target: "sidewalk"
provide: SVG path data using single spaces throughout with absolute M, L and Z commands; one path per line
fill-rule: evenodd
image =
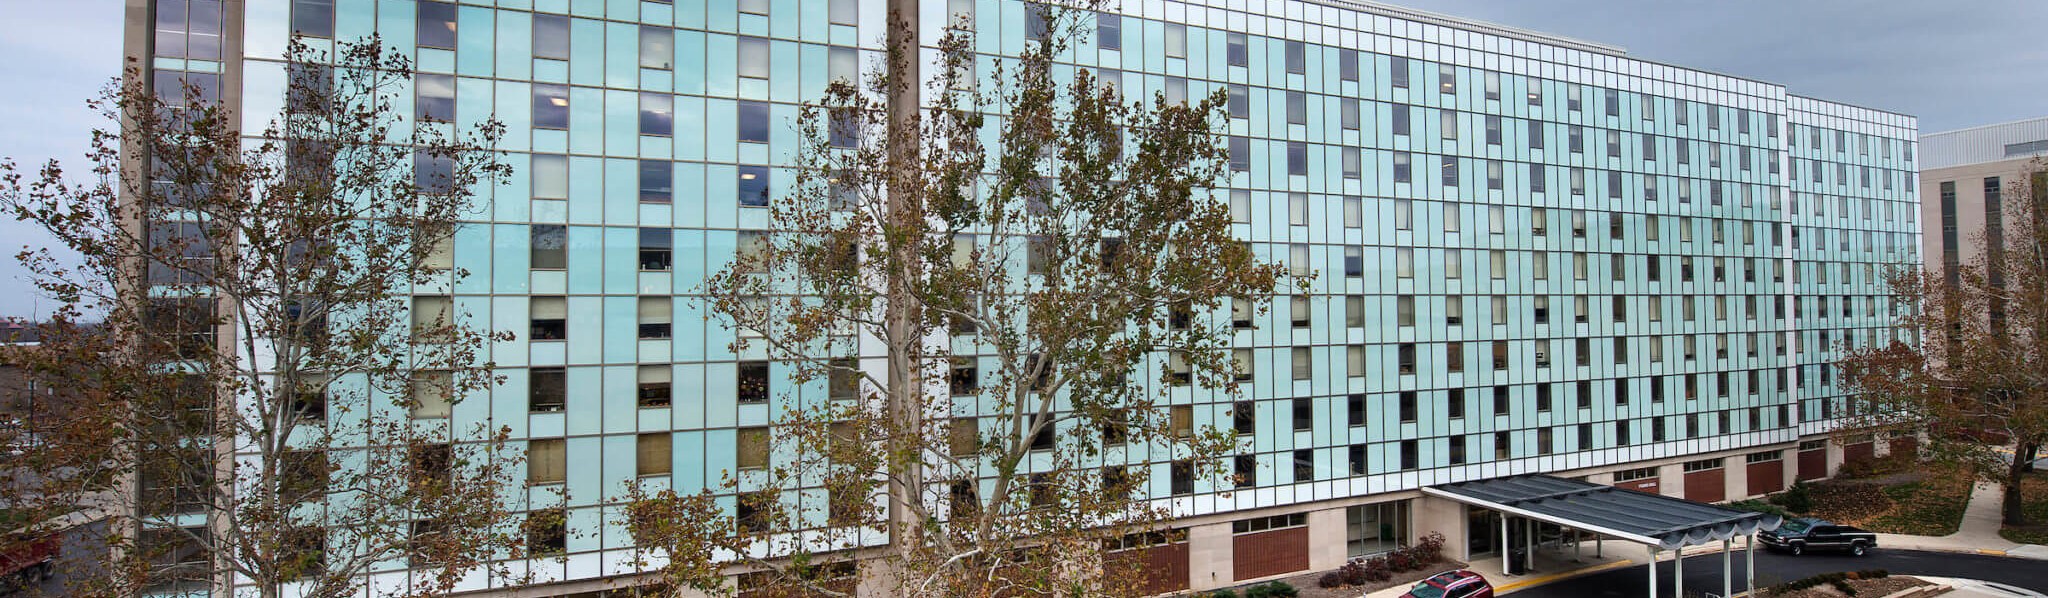
M 2001 524 L 2002 486 L 1995 483 L 1980 482 L 1975 485 L 1958 532 L 1940 537 L 1894 534 L 1878 534 L 1878 547 L 1885 548 L 1970 553 L 2048 560 L 2048 548 L 2040 545 L 2018 544 L 2007 540 L 1999 535 Z

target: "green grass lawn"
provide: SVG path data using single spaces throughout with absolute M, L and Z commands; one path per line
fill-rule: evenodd
M 2024 508 L 2027 519 L 2032 524 L 2023 528 L 2007 527 L 2001 530 L 2001 536 L 2011 541 L 2026 544 L 2048 544 L 2048 472 L 2037 472 L 2026 477 L 2023 489 L 2023 495 L 2026 503 Z

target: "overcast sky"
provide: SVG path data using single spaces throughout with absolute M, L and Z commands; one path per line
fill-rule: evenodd
M 1634 56 L 1787 85 L 1792 93 L 1917 115 L 1923 131 L 1933 132 L 2048 115 L 2048 45 L 2033 37 L 2048 31 L 2048 0 L 1401 0 L 1395 4 L 1624 47 Z M 89 130 L 101 123 L 82 103 L 120 69 L 120 0 L 0 0 L 0 54 L 11 58 L 0 62 L 0 123 L 0 155 L 30 165 L 56 157 L 74 163 L 85 153 Z M 23 245 L 41 245 L 44 239 L 24 224 L 8 221 L 0 224 L 0 315 L 28 315 L 49 310 L 22 282 L 23 273 L 11 256 Z

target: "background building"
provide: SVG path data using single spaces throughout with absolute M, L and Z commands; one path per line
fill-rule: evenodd
M 2048 118 L 2040 118 L 1923 135 L 1925 158 L 1922 165 L 1920 191 L 1927 200 L 1921 207 L 1925 264 L 1927 271 L 1955 273 L 1953 266 L 1967 264 L 1982 255 L 1988 240 L 1996 244 L 2003 234 L 2001 196 L 2039 159 L 2048 155 Z
M 1499 552 L 1496 515 L 1418 493 L 1425 486 L 1543 471 L 1705 501 L 1745 498 L 1828 473 L 1846 457 L 1883 450 L 1867 441 L 1832 447 L 1823 434 L 1846 412 L 1832 364 L 1839 347 L 1892 335 L 1883 266 L 1919 263 L 1914 117 L 1791 95 L 1782 85 L 1630 58 L 1623 49 L 1377 4 L 1331 0 L 1135 1 L 1099 18 L 1067 59 L 1119 84 L 1126 94 L 1183 99 L 1228 90 L 1231 175 L 1215 195 L 1234 209 L 1237 233 L 1269 259 L 1321 276 L 1236 333 L 1252 377 L 1241 397 L 1188 387 L 1171 394 L 1197 424 L 1248 430 L 1238 465 L 1251 484 L 1176 479 L 1167 462 L 1150 463 L 1150 495 L 1185 514 L 1190 588 L 1207 588 L 1339 563 L 1442 531 L 1456 558 Z M 716 484 L 721 472 L 766 465 L 767 452 L 749 443 L 788 393 L 827 393 L 789 383 L 783 367 L 728 350 L 729 337 L 690 295 L 768 220 L 761 198 L 791 185 L 797 106 L 876 63 L 884 20 L 881 0 L 567 1 L 131 0 L 129 46 L 156 82 L 196 81 L 245 109 L 253 131 L 282 105 L 288 36 L 352 40 L 376 32 L 417 59 L 414 109 L 450 107 L 458 124 L 494 116 L 507 124 L 513 183 L 491 190 L 488 215 L 459 234 L 452 259 L 474 277 L 422 305 L 454 309 L 521 336 L 491 349 L 508 383 L 453 407 L 452 421 L 509 426 L 532 460 L 532 492 L 508 499 L 542 509 L 566 493 L 570 526 L 565 559 L 532 562 L 531 571 L 568 593 L 630 571 L 631 540 L 616 518 L 621 485 L 637 477 L 689 490 Z M 1016 56 L 1029 41 L 1023 0 L 930 0 L 921 21 L 930 45 L 956 14 L 970 19 L 988 56 Z

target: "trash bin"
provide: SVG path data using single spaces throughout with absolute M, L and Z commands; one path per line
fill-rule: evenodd
M 1508 572 L 1512 575 L 1522 575 L 1527 573 L 1527 569 L 1526 564 L 1527 550 L 1523 549 L 1512 549 L 1508 551 Z

